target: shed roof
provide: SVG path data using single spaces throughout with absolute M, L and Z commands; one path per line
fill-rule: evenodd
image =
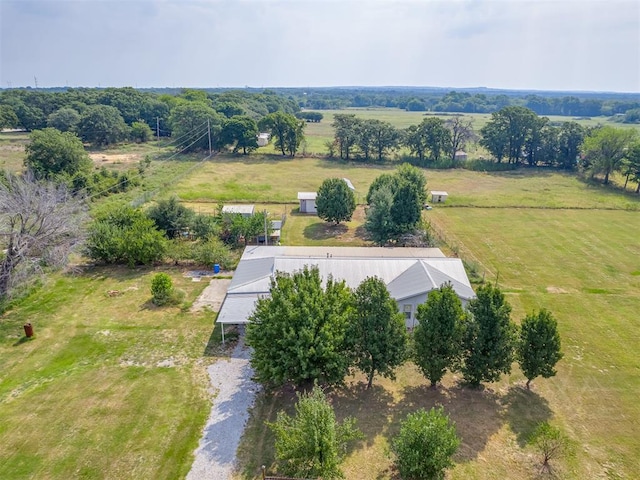
M 348 178 L 342 178 L 342 179 L 347 185 L 351 190 L 355 190 L 355 188 L 352 183 Z
M 432 196 L 433 195 L 440 196 L 448 196 L 448 193 L 445 191 L 431 191 Z
M 244 205 L 225 205 L 222 209 L 222 213 L 235 213 L 247 215 L 253 215 L 255 206 L 253 205 Z
M 298 192 L 298 200 L 315 200 L 317 196 L 317 192 Z

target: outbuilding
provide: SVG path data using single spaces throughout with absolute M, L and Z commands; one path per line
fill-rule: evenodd
M 317 213 L 316 202 L 317 192 L 298 192 L 298 199 L 300 204 L 299 211 L 301 213 L 310 213 L 314 214 Z
M 448 197 L 448 193 L 445 191 L 431 191 L 432 203 L 444 203 Z
M 239 214 L 245 217 L 251 217 L 254 213 L 255 205 L 245 205 L 239 204 L 241 205 L 227 205 L 223 206 L 222 211 L 223 214 Z

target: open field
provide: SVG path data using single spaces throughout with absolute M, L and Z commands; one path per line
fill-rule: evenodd
M 13 172 L 17 172 L 22 170 L 24 166 L 25 147 L 29 142 L 29 137 L 27 132 L 0 132 L 0 169 L 7 170 Z
M 85 478 L 89 479 L 160 478 L 172 479 L 184 477 L 190 468 L 194 450 L 208 411 L 206 365 L 214 360 L 204 355 L 214 316 L 208 312 L 190 313 L 177 307 L 158 308 L 150 303 L 150 286 L 153 269 L 89 268 L 72 275 L 55 275 L 39 290 L 0 318 L 0 479 L 40 478 Z M 169 269 L 175 285 L 187 292 L 186 301 L 192 301 L 207 284 L 193 282 L 174 269 Z M 34 325 L 35 337 L 29 341 L 23 336 L 22 325 L 28 321 Z M 217 343 L 219 333 L 211 339 Z
M 175 185 L 167 187 L 164 194 L 175 193 L 184 201 L 193 204 L 200 204 L 224 202 L 259 203 L 280 203 L 297 204 L 297 191 L 316 191 L 324 179 L 334 177 L 348 177 L 355 186 L 358 203 L 364 203 L 369 186 L 378 175 L 394 170 L 394 165 L 371 165 L 312 158 L 286 158 L 254 155 L 246 158 L 227 155 L 218 155 L 213 160 L 205 162 L 196 172 Z M 522 169 L 514 171 L 481 173 L 458 169 L 444 170 L 423 170 L 427 179 L 427 189 L 446 190 L 450 195 L 446 205 L 453 206 L 564 208 L 617 209 L 640 210 L 640 197 L 630 191 L 636 184 L 628 186 L 629 192 L 624 194 L 596 183 L 584 182 L 574 174 L 542 169 Z

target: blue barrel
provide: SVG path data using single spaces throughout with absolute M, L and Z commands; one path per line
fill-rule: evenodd
M 218 274 L 220 271 L 220 265 L 218 264 L 214 264 L 213 266 L 213 270 L 215 274 Z

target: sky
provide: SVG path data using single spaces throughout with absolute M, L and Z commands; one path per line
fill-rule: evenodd
M 0 0 L 0 88 L 36 86 L 137 87 L 258 87 L 395 86 L 476 87 L 535 90 L 640 92 L 640 0 L 470 0 L 243 0 Z

